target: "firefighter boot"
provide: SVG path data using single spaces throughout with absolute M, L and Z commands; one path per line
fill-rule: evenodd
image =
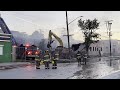
M 36 66 L 36 69 L 40 69 L 40 67 L 38 66 Z
M 57 61 L 55 61 L 55 69 L 57 69 Z
M 52 69 L 55 69 L 55 66 L 53 64 Z

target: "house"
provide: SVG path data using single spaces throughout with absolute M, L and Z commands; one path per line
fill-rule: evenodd
M 0 33 L 0 62 L 11 62 L 12 60 L 12 45 L 11 38 L 11 34 L 8 34 Z
M 104 56 L 109 56 L 110 54 L 110 45 L 109 40 L 102 40 L 96 43 L 91 44 L 89 48 L 89 53 L 88 51 L 89 56 L 101 56 L 99 55 Z M 120 55 L 120 40 L 111 40 L 111 53 L 113 56 L 117 56 Z M 85 48 L 85 45 L 81 44 L 79 47 L 79 49 L 75 51 L 75 52 L 83 50 L 85 50 L 84 46 Z

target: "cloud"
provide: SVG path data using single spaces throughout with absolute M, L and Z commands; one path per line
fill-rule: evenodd
M 41 29 L 44 31 L 44 35 L 47 39 L 49 30 L 51 30 L 59 36 L 62 34 L 66 34 L 67 31 L 65 30 L 64 33 L 62 27 L 66 28 L 66 23 L 65 11 L 1 11 L 2 16 L 5 21 L 10 29 L 22 32 L 26 32 L 27 34 L 31 34 L 36 30 Z M 102 26 L 100 27 L 99 31 L 103 31 L 105 33 L 101 33 L 104 34 L 106 37 L 106 27 L 104 23 L 106 23 L 103 21 L 110 20 L 114 20 L 112 26 L 112 32 L 119 32 L 120 24 L 119 26 L 120 20 L 120 11 L 68 11 L 68 16 L 69 22 L 76 18 L 76 17 L 80 16 L 84 16 L 83 19 L 92 19 L 96 18 L 100 21 Z M 77 40 L 78 39 L 84 40 L 83 39 L 81 31 L 80 33 L 80 29 L 77 25 L 78 19 L 69 25 L 70 34 L 74 34 L 73 38 Z M 119 36 L 120 36 L 118 33 L 116 36 L 112 36 L 119 39 L 120 39 Z M 79 33 L 77 33 L 78 31 Z

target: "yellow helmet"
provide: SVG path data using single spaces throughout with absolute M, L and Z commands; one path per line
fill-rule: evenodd
M 45 53 L 48 53 L 50 51 L 46 50 Z

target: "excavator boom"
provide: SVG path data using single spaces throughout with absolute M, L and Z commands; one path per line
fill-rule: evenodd
M 58 46 L 63 47 L 63 43 L 61 39 L 55 34 L 50 30 L 49 32 L 48 43 L 51 48 L 51 44 L 53 43 L 52 36 L 54 36 L 57 41 L 58 41 L 60 45 Z

